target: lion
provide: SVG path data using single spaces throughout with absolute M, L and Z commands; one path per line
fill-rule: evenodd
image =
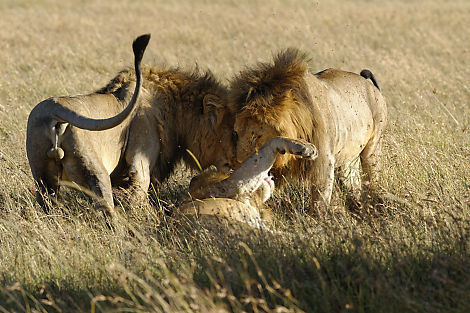
M 182 160 L 192 168 L 205 168 L 212 164 L 228 172 L 230 159 L 234 154 L 232 134 L 234 120 L 227 107 L 227 89 L 209 72 L 201 73 L 197 70 L 188 72 L 175 68 L 140 67 L 136 54 L 136 69 L 121 70 L 104 88 L 87 95 L 51 98 L 40 103 L 33 109 L 28 119 L 27 140 L 27 154 L 33 176 L 38 185 L 37 200 L 45 207 L 41 194 L 57 195 L 61 180 L 68 180 L 89 191 L 97 197 L 95 207 L 101 211 L 114 208 L 112 186 L 127 188 L 134 201 L 143 201 L 146 197 L 151 181 L 161 181 L 169 176 L 177 163 Z M 93 120 L 84 115 L 100 118 L 111 116 L 120 113 L 109 119 Z M 143 51 L 143 47 L 138 39 L 135 45 Z M 130 101 L 129 106 L 121 113 L 123 106 Z
M 137 107 L 137 100 L 141 91 L 142 81 L 142 75 L 140 65 L 144 52 L 149 41 L 151 35 L 144 35 L 137 38 L 133 43 L 133 50 L 135 57 L 135 70 L 137 79 L 132 96 L 127 106 L 122 110 L 126 102 L 116 94 L 109 93 L 105 94 L 96 93 L 85 95 L 50 98 L 39 103 L 32 110 L 28 118 L 27 127 L 26 150 L 33 177 L 42 192 L 54 195 L 58 192 L 60 179 L 65 178 L 87 188 L 103 201 L 98 206 L 112 206 L 112 197 L 111 184 L 109 175 L 115 167 L 124 149 L 130 121 L 129 117 L 133 115 Z M 36 196 L 41 205 L 45 207 L 41 193 L 37 191 Z M 84 114 L 90 115 L 97 119 L 87 118 Z
M 141 201 L 146 197 L 150 182 L 159 183 L 170 176 L 180 160 L 191 169 L 200 170 L 214 165 L 224 172 L 230 171 L 230 160 L 235 156 L 233 130 L 234 117 L 228 108 L 228 89 L 215 78 L 212 73 L 187 72 L 177 68 L 142 67 L 144 80 L 138 109 L 130 125 L 127 146 L 120 163 L 111 175 L 113 184 L 124 187 L 131 191 L 136 201 Z M 129 84 L 135 79 L 134 71 L 123 71 L 101 91 L 112 93 Z
M 273 137 L 249 157 L 235 170 L 229 175 L 219 172 L 216 167 L 211 167 L 191 180 L 189 191 L 191 200 L 179 208 L 177 214 L 185 216 L 196 216 L 200 219 L 220 218 L 228 219 L 229 223 L 237 222 L 255 228 L 269 230 L 260 213 L 260 208 L 270 197 L 274 189 L 274 181 L 269 174 L 278 154 L 290 153 L 294 159 L 300 157 L 304 159 L 313 160 L 318 156 L 317 148 L 312 144 L 299 140 L 282 137 Z
M 293 178 L 306 177 L 312 184 L 312 214 L 315 208 L 328 206 L 331 198 L 336 168 L 337 176 L 355 200 L 360 201 L 360 197 L 370 191 L 375 183 L 382 136 L 387 122 L 387 109 L 386 104 L 374 75 L 369 70 L 363 70 L 360 75 L 336 69 L 328 69 L 315 74 L 309 73 L 306 56 L 297 50 L 291 48 L 279 53 L 274 59 L 273 63 L 260 63 L 252 68 L 241 71 L 230 83 L 230 106 L 235 115 L 234 132 L 237 136 L 236 159 L 231 162 L 234 167 L 271 138 L 278 136 L 302 139 L 312 143 L 318 148 L 319 156 L 314 162 L 309 162 L 286 155 L 279 156 L 273 166 L 273 172 L 277 175 L 282 175 Z M 361 178 L 360 166 L 364 174 Z

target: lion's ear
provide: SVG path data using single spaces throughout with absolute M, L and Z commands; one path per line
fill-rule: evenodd
M 218 128 L 222 121 L 225 113 L 224 109 L 221 103 L 220 102 L 220 98 L 216 96 L 211 94 L 208 94 L 204 96 L 203 101 L 203 113 L 210 121 L 214 129 Z
M 248 103 L 254 95 L 255 95 L 256 91 L 253 87 L 250 87 L 245 100 L 245 103 Z

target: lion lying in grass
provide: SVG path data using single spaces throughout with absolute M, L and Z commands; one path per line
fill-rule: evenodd
M 270 197 L 274 189 L 274 183 L 269 173 L 278 155 L 288 153 L 295 158 L 299 157 L 310 160 L 316 160 L 318 153 L 315 146 L 302 140 L 291 139 L 283 137 L 275 137 L 266 142 L 262 147 L 248 158 L 229 176 L 220 173 L 213 167 L 203 172 L 192 180 L 190 186 L 190 193 L 192 200 L 183 205 L 178 209 L 178 213 L 187 216 L 196 216 L 201 219 L 214 218 L 221 218 L 228 219 L 230 223 L 234 221 L 256 228 L 266 228 L 259 211 L 259 207 Z

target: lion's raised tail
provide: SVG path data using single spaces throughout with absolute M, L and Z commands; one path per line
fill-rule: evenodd
M 360 73 L 360 75 L 366 79 L 370 79 L 376 88 L 380 91 L 382 91 L 381 90 L 375 77 L 372 73 L 372 72 L 366 69 L 363 69 Z
M 134 111 L 138 97 L 139 96 L 142 84 L 142 73 L 140 67 L 141 60 L 150 38 L 150 34 L 139 36 L 133 43 L 133 48 L 135 59 L 136 85 L 132 98 L 124 110 L 118 114 L 112 117 L 104 119 L 94 119 L 83 116 L 63 106 L 57 107 L 54 115 L 59 124 L 62 123 L 68 123 L 78 128 L 94 131 L 100 131 L 112 128 L 120 124 Z

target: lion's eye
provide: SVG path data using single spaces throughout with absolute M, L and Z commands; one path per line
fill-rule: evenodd
M 232 131 L 232 141 L 233 143 L 237 143 L 238 141 L 238 133 L 234 131 L 233 133 Z
M 238 140 L 238 133 L 234 131 L 233 133 L 232 131 L 232 144 L 233 148 L 236 152 L 237 148 Z
M 253 133 L 250 140 L 251 145 L 254 145 L 256 140 L 256 137 Z

